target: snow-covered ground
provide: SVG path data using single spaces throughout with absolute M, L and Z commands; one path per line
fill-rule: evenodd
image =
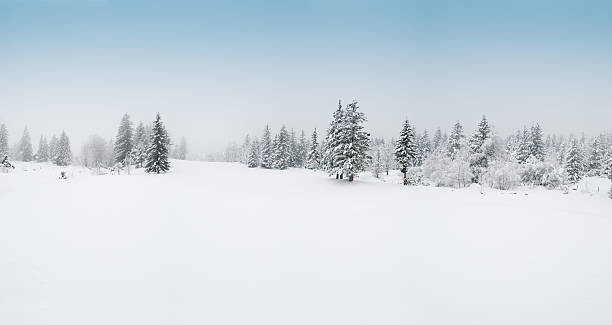
M 392 177 L 383 183 L 366 175 L 351 185 L 308 170 L 283 171 L 252 169 L 236 164 L 173 161 L 173 172 L 165 175 L 142 174 L 93 176 L 86 168 L 67 167 L 69 180 L 59 180 L 59 166 L 17 163 L 17 170 L 0 175 L 0 324 L 130 324 L 556 324 L 612 324 L 612 200 L 605 198 L 609 183 L 604 179 L 590 179 L 570 194 L 542 189 L 499 191 L 475 187 L 464 189 L 398 186 Z

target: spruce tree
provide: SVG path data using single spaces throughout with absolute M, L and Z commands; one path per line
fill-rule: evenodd
M 344 111 L 338 139 L 335 154 L 335 160 L 337 165 L 335 173 L 339 173 L 348 177 L 351 182 L 354 180 L 354 176 L 358 173 L 365 170 L 371 157 L 367 154 L 369 149 L 370 135 L 364 129 L 363 123 L 366 121 L 365 113 L 357 111 L 359 108 L 357 100 L 353 100 L 353 102 L 347 106 Z
M 532 149 L 531 151 L 532 144 L 531 133 L 524 127 L 519 139 L 518 144 L 516 157 L 518 162 L 522 164 L 526 163 L 531 155 Z
M 51 138 L 50 142 L 49 143 L 49 160 L 55 162 L 56 157 L 57 155 L 58 139 L 56 135 L 54 134 Z
M 274 157 L 273 162 L 274 168 L 284 170 L 290 167 L 291 158 L 290 145 L 290 136 L 284 125 L 283 125 L 275 139 L 274 152 Z
M 582 178 L 584 169 L 584 163 L 578 140 L 573 139 L 567 155 L 565 167 L 566 171 L 568 175 L 568 180 L 573 184 L 577 183 Z
M 47 141 L 46 137 L 41 136 L 40 138 L 38 150 L 36 155 L 38 163 L 39 162 L 44 162 L 48 161 L 49 157 L 49 150 Z
M 253 140 L 250 145 L 249 154 L 247 162 L 247 166 L 250 168 L 254 168 L 259 166 L 260 164 L 259 152 L 260 152 L 259 144 L 257 140 Z
M 274 158 L 274 149 L 271 137 L 271 133 L 268 125 L 266 125 L 263 135 L 262 139 L 261 148 L 261 167 L 268 169 L 274 168 L 273 160 Z
M 3 159 L 4 157 L 9 155 L 9 146 L 8 131 L 5 124 L 0 124 L 0 159 Z
M 24 130 L 22 137 L 19 144 L 19 155 L 21 160 L 27 162 L 32 161 L 33 159 L 33 150 L 31 142 L 31 140 L 27 126 Z
M 489 157 L 487 154 L 485 145 L 491 137 L 491 128 L 485 116 L 483 116 L 479 124 L 477 129 L 469 141 L 469 145 L 470 167 L 472 170 L 473 177 L 472 182 L 478 182 L 480 175 L 489 164 Z
M 302 129 L 297 145 L 297 167 L 301 168 L 305 166 L 308 152 L 308 146 L 305 134 L 303 130 Z
M 117 134 L 114 151 L 115 162 L 118 163 L 123 164 L 128 156 L 132 152 L 133 146 L 133 135 L 132 124 L 129 116 L 126 112 L 122 118 Z
M 289 137 L 289 157 L 290 155 L 288 167 L 298 167 L 299 161 L 299 152 L 297 138 L 295 133 L 293 129 L 291 129 Z
M 63 130 L 57 143 L 56 151 L 56 155 L 54 161 L 55 164 L 59 166 L 66 166 L 70 164 L 72 159 L 72 154 L 70 146 L 70 142 L 68 137 Z
M 457 121 L 452 128 L 450 136 L 448 136 L 448 153 L 452 160 L 456 155 L 462 147 L 462 143 L 464 138 L 462 125 Z
M 408 168 L 414 166 L 416 161 L 417 155 L 417 148 L 414 130 L 411 126 L 408 120 L 405 120 L 403 126 L 396 144 L 395 153 L 395 157 L 400 167 L 400 170 L 403 174 L 403 181 L 404 185 L 408 185 L 407 178 L 407 172 Z
M 530 156 L 534 157 L 537 161 L 544 161 L 545 155 L 545 144 L 543 138 L 542 130 L 539 124 L 535 123 L 531 128 L 530 141 L 531 139 L 530 148 Z
M 147 158 L 145 168 L 146 173 L 164 173 L 169 171 L 170 165 L 168 158 L 168 150 L 170 142 L 168 134 L 162 121 L 159 113 L 157 113 L 153 126 L 150 139 L 150 144 L 147 153 Z
M 149 144 L 150 135 L 146 128 L 141 121 L 136 128 L 134 133 L 132 154 L 131 152 L 131 158 L 137 169 L 143 166 L 146 160 L 147 155 L 147 151 Z
M 317 133 L 316 128 L 315 128 L 311 137 L 310 149 L 308 153 L 306 164 L 306 168 L 311 169 L 318 169 L 320 168 L 321 160 L 321 154 L 319 150 L 319 145 L 317 137 Z
M 602 134 L 593 140 L 591 151 L 591 154 L 589 158 L 588 169 L 588 174 L 592 176 L 600 176 L 604 173 L 605 167 L 606 151 L 605 140 Z

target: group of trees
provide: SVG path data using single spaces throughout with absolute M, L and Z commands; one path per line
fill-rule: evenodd
M 332 117 L 332 121 L 327 129 L 325 138 L 321 141 L 316 128 L 307 142 L 303 131 L 298 141 L 293 131 L 289 131 L 283 126 L 273 138 L 269 126 L 265 128 L 261 140 L 247 136 L 242 146 L 229 145 L 224 158 L 228 161 L 240 161 L 251 167 L 275 168 L 300 167 L 325 171 L 339 179 L 353 180 L 358 173 L 369 169 L 376 178 L 397 168 L 402 174 L 404 184 L 428 183 L 437 186 L 465 187 L 473 183 L 487 184 L 495 188 L 508 189 L 521 184 L 556 188 L 576 183 L 586 176 L 604 176 L 612 179 L 612 134 L 602 134 L 590 139 L 585 137 L 549 135 L 545 137 L 540 125 L 536 122 L 530 127 L 524 127 L 506 138 L 500 137 L 484 115 L 477 125 L 473 133 L 466 135 L 462 124 L 457 121 L 447 133 L 438 128 L 431 139 L 427 129 L 420 133 L 405 119 L 396 139 L 372 138 L 364 129 L 365 115 L 359 111 L 358 103 L 354 101 L 344 107 L 340 102 Z
M 137 168 L 144 167 L 146 172 L 153 173 L 160 173 L 169 171 L 170 167 L 170 162 L 169 164 L 171 140 L 158 112 L 152 125 L 145 125 L 141 121 L 135 129 L 127 112 L 122 118 L 120 123 L 115 141 L 112 147 L 112 157 L 111 161 L 117 166 L 133 165 Z M 100 163 L 109 157 L 108 153 L 102 154 L 103 143 L 94 137 L 93 139 L 99 144 L 96 146 L 91 146 L 93 152 L 98 154 L 96 163 Z M 180 156 L 185 160 L 186 152 L 186 140 L 181 140 Z
M 60 166 L 65 166 L 70 164 L 72 160 L 72 153 L 69 138 L 63 130 L 59 137 L 53 135 L 48 142 L 47 136 L 41 136 L 38 145 L 38 150 L 34 152 L 30 135 L 28 128 L 25 128 L 19 141 L 11 148 L 9 146 L 9 135 L 8 130 L 5 124 L 0 124 L 0 157 L 9 156 L 16 160 L 28 162 L 32 161 L 45 162 L 49 161 Z
M 159 173 L 168 171 L 170 166 L 168 161 L 169 157 L 186 160 L 187 150 L 186 138 L 182 138 L 178 146 L 171 150 L 170 138 L 158 113 L 152 125 L 144 125 L 141 121 L 134 130 L 128 113 L 123 116 L 117 134 L 116 140 L 107 141 L 102 137 L 95 135 L 90 136 L 82 146 L 80 156 L 76 159 L 83 165 L 89 167 L 104 167 L 132 165 L 138 168 L 144 167 L 147 172 Z M 29 162 L 33 161 L 44 162 L 51 161 L 57 165 L 64 166 L 71 164 L 73 159 L 69 138 L 63 130 L 59 137 L 53 135 L 48 142 L 46 135 L 41 137 L 39 141 L 38 150 L 34 153 L 28 128 L 26 127 L 20 140 L 13 147 L 9 149 L 9 135 L 5 124 L 0 124 L 0 157 L 9 156 L 16 160 Z

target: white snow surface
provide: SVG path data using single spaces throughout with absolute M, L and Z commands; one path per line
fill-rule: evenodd
M 394 171 L 385 183 L 365 175 L 353 183 L 327 178 L 323 173 L 296 169 L 286 171 L 250 169 L 238 164 L 173 161 L 171 174 L 148 175 L 139 170 L 129 175 L 93 176 L 86 168 L 67 167 L 68 180 L 58 180 L 60 167 L 44 164 L 16 162 L 17 170 L 0 175 L 0 325 L 41 324 L 51 325 L 92 324 L 378 324 L 612 324 L 612 200 L 606 198 L 609 180 L 588 178 L 587 190 L 572 190 L 569 194 L 537 188 L 512 191 L 481 190 L 478 186 L 459 190 L 420 186 L 402 187 Z

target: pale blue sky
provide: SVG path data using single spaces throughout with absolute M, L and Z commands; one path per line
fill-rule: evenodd
M 276 129 L 283 123 L 298 129 L 324 128 L 339 98 L 357 98 L 369 118 L 368 127 L 376 136 L 394 137 L 406 116 L 420 129 L 448 128 L 458 118 L 470 132 L 482 114 L 486 114 L 502 134 L 535 121 L 540 121 L 546 132 L 586 132 L 594 134 L 612 127 L 612 1 L 222 1 L 0 0 L 0 120 L 8 125 L 14 142 L 27 123 L 34 137 L 65 129 L 76 143 L 93 132 L 111 138 L 123 113 L 127 111 L 137 120 L 151 120 L 159 110 L 175 136 L 187 136 L 195 150 L 221 149 L 229 139 L 240 140 L 246 132 L 259 134 L 267 121 Z

